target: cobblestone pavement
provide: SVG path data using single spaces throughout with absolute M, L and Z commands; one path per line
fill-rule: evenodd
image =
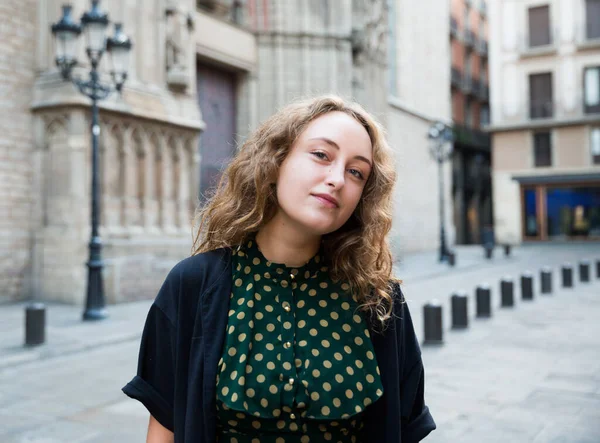
M 599 244 L 566 245 L 538 245 L 519 248 L 508 258 L 499 255 L 489 261 L 483 259 L 481 248 L 468 247 L 458 248 L 458 266 L 453 269 L 435 263 L 435 252 L 406 256 L 397 266 L 397 274 L 402 278 L 418 335 L 422 336 L 422 305 L 437 297 L 444 307 L 445 343 L 442 347 L 423 347 L 426 372 L 426 399 L 439 427 L 425 441 L 434 442 L 552 442 L 600 443 L 600 304 L 600 279 L 592 272 L 592 283 L 576 283 L 574 289 L 560 289 L 557 270 L 560 263 L 588 258 L 600 259 Z M 109 307 L 110 319 L 99 323 L 81 323 L 81 307 L 58 305 L 48 306 L 48 343 L 40 348 L 23 348 L 23 304 L 0 305 L 0 443 L 144 442 L 148 415 L 142 406 L 124 396 L 119 389 L 134 375 L 141 329 L 150 302 L 138 302 Z M 460 288 L 470 293 L 471 313 L 474 286 L 486 281 L 492 286 L 494 311 L 492 319 L 472 321 L 468 330 L 457 332 L 448 330 L 449 321 L 448 296 Z M 517 278 L 525 269 L 537 273 L 544 264 L 554 268 L 554 294 L 542 297 L 536 289 L 534 302 L 520 301 L 519 290 L 515 292 L 516 306 L 511 309 L 499 309 L 497 289 L 500 278 L 507 275 Z

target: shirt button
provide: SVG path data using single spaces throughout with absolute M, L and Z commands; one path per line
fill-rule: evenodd
M 288 382 L 290 385 L 293 385 L 295 380 L 293 379 L 295 378 L 290 378 Z
M 296 417 L 294 413 L 291 413 L 290 416 L 290 417 L 293 421 Z
M 285 348 L 288 349 L 292 346 L 291 342 L 287 341 L 289 342 L 285 342 L 284 345 Z
M 293 280 L 295 277 L 293 274 L 290 274 L 290 278 Z
M 286 312 L 290 312 L 291 310 L 291 308 L 289 304 L 287 303 L 285 303 L 283 304 L 283 308 Z

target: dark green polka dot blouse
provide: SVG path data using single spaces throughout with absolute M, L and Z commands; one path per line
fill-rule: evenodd
M 364 409 L 383 395 L 383 388 L 367 324 L 359 310 L 356 296 L 350 293 L 348 284 L 331 280 L 321 252 L 300 268 L 293 268 L 265 260 L 253 237 L 233 255 L 233 284 L 225 343 L 217 374 L 218 441 L 230 443 L 356 442 L 363 424 L 362 418 Z

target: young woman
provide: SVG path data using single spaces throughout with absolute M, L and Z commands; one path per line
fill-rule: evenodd
M 137 375 L 122 389 L 127 395 L 142 402 L 151 413 L 147 443 L 213 443 L 419 442 L 436 426 L 424 402 L 424 376 L 419 347 L 398 280 L 392 277 L 392 259 L 386 238 L 391 227 L 392 195 L 396 171 L 381 127 L 361 106 L 331 95 L 291 104 L 267 120 L 249 137 L 226 170 L 214 195 L 199 212 L 193 255 L 176 265 L 167 277 L 149 313 L 143 333 Z

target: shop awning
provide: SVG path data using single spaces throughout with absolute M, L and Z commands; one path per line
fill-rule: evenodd
M 540 185 L 563 184 L 575 184 L 596 182 L 600 184 L 600 172 L 596 173 L 565 174 L 526 175 L 514 175 L 512 179 L 524 185 Z

